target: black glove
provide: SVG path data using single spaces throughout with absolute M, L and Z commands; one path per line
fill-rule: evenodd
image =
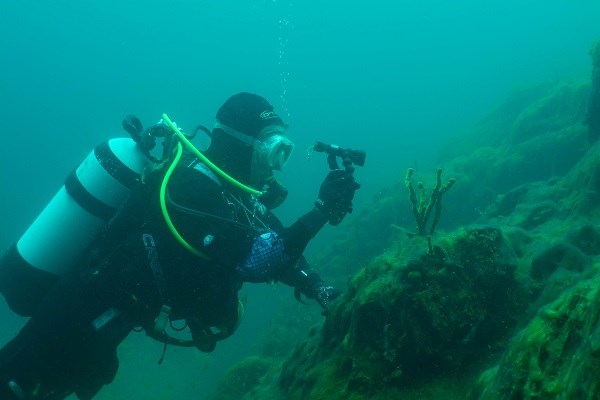
M 334 286 L 327 285 L 321 280 L 320 276 L 309 268 L 306 268 L 306 271 L 302 270 L 295 270 L 299 273 L 293 278 L 297 286 L 295 288 L 295 296 L 297 300 L 305 304 L 300 297 L 303 295 L 310 299 L 315 299 L 325 311 L 330 303 L 343 292 L 333 287 Z
M 327 309 L 327 307 L 331 301 L 332 301 L 340 295 L 341 295 L 342 291 L 331 286 L 330 286 L 324 284 L 315 288 L 315 297 L 316 301 L 320 304 L 323 309 Z
M 353 175 L 345 170 L 340 169 L 336 169 L 329 172 L 329 173 L 321 185 L 318 199 L 315 203 L 315 207 L 320 211 L 327 216 L 331 225 L 336 225 L 340 223 L 347 213 L 352 213 L 352 202 L 355 192 L 360 186 L 354 179 Z

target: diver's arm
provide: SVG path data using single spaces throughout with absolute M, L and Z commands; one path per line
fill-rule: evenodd
M 317 272 L 311 267 L 302 255 L 296 266 L 283 270 L 279 278 L 279 280 L 289 286 L 294 287 L 294 294 L 297 300 L 302 302 L 301 296 L 303 295 L 310 299 L 314 299 L 325 309 L 331 301 L 340 295 L 341 291 L 325 283 Z
M 286 253 L 293 258 L 297 258 L 301 256 L 309 242 L 309 241 L 313 239 L 323 226 L 327 223 L 329 216 L 322 212 L 317 208 L 313 208 L 312 210 L 302 216 L 290 226 L 281 230 L 281 236 L 285 244 Z
M 315 300 L 325 309 L 330 301 L 337 297 L 341 292 L 333 287 L 325 284 L 321 278 L 308 264 L 302 253 L 307 243 L 328 220 L 317 210 L 313 210 L 302 217 L 289 228 L 282 228 L 281 224 L 272 213 L 268 218 L 273 230 L 266 232 L 255 238 L 248 255 L 245 260 L 237 265 L 236 270 L 243 281 L 257 283 L 275 280 L 295 288 L 295 297 L 301 302 L 301 295 Z
M 357 184 L 351 174 L 344 170 L 337 169 L 329 172 L 320 187 L 318 198 L 312 210 L 302 216 L 293 224 L 288 228 L 283 230 L 281 235 L 286 244 L 286 252 L 292 257 L 299 257 L 302 253 L 308 243 L 329 220 L 333 225 L 337 225 L 352 208 L 352 201 L 355 192 L 360 185 Z

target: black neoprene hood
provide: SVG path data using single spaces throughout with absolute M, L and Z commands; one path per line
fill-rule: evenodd
M 220 123 L 241 132 L 256 138 L 263 128 L 274 125 L 286 126 L 283 120 L 274 112 L 274 108 L 267 100 L 260 96 L 252 93 L 243 92 L 231 96 L 219 109 L 217 113 L 216 118 Z

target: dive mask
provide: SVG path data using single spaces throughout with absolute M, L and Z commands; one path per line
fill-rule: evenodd
M 287 163 L 295 145 L 285 136 L 285 127 L 275 125 L 266 127 L 260 132 L 259 137 L 254 144 L 254 153 L 253 157 L 256 165 L 262 166 L 272 170 L 282 170 Z
M 217 122 L 213 127 L 218 129 L 248 145 L 253 147 L 253 166 L 263 170 L 281 170 L 287 162 L 295 145 L 285 136 L 286 130 L 286 126 L 274 125 L 265 127 L 256 138 L 236 130 L 226 125 Z

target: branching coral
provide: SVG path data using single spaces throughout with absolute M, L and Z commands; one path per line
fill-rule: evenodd
M 412 183 L 412 177 L 414 170 L 410 168 L 406 172 L 405 184 L 409 192 L 409 196 L 412 206 L 413 214 L 417 223 L 418 231 L 418 236 L 425 236 L 427 230 L 426 225 L 433 210 L 434 214 L 432 223 L 429 229 L 428 235 L 432 235 L 440 219 L 442 203 L 441 202 L 443 194 L 447 192 L 454 184 L 456 180 L 453 178 L 449 179 L 447 183 L 443 185 L 441 181 L 442 169 L 437 170 L 436 184 L 427 202 L 427 195 L 425 191 L 423 183 L 419 182 L 417 186 L 419 193 L 416 192 Z

